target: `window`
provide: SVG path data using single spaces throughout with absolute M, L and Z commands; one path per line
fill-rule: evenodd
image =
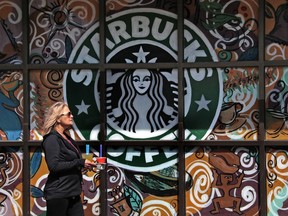
M 43 136 L 42 127 L 46 109 L 57 101 L 63 100 L 67 102 L 74 117 L 74 124 L 70 134 L 81 148 L 84 157 L 89 144 L 88 156 L 94 159 L 100 155 L 108 156 L 106 170 L 100 172 L 95 170 L 83 173 L 83 199 L 85 207 L 85 215 L 96 215 L 99 211 L 104 215 L 139 214 L 147 215 L 156 212 L 167 215 L 217 214 L 232 215 L 245 214 L 250 215 L 271 214 L 286 215 L 287 162 L 287 46 L 285 14 L 287 7 L 287 1 L 229 1 L 185 1 L 181 0 L 107 1 L 100 0 L 74 1 L 26 1 L 15 0 L 0 3 L 0 102 L 0 150 L 3 178 L 0 194 L 0 210 L 10 215 L 41 215 L 47 210 L 43 193 L 48 171 L 41 148 Z

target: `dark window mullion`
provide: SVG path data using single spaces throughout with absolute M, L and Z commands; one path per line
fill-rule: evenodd
M 178 36 L 177 34 L 178 40 L 178 68 L 177 66 L 178 74 L 178 143 L 178 161 L 179 159 L 178 166 L 179 171 L 178 180 L 178 204 L 179 206 L 178 211 L 178 215 L 186 215 L 186 211 L 185 180 L 185 155 L 184 134 L 184 94 L 184 70 L 183 66 L 184 56 L 184 45 L 183 41 L 184 37 L 184 1 L 177 1 L 177 26 Z
M 265 144 L 265 136 L 266 132 L 265 125 L 265 2 L 260 0 L 259 1 L 259 8 L 258 12 L 259 16 L 259 40 L 258 44 L 259 56 L 258 62 L 259 68 L 258 66 L 259 74 L 259 130 L 258 138 L 259 150 L 259 168 L 260 174 L 259 178 L 264 181 L 259 181 L 260 183 L 259 193 L 260 201 L 259 205 L 260 207 L 260 215 L 262 216 L 267 215 L 267 198 L 266 193 L 267 195 L 266 184 L 266 152 L 264 142 Z
M 28 142 L 30 138 L 30 97 L 29 93 L 30 88 L 29 77 L 29 66 L 28 68 L 29 60 L 29 4 L 29 0 L 23 0 L 22 3 L 22 23 L 23 37 L 22 56 L 23 64 L 22 62 L 23 82 L 23 102 L 24 106 L 23 127 L 23 215 L 30 215 L 30 157 L 29 146 Z
M 105 45 L 106 45 L 105 41 L 106 11 L 106 0 L 102 0 L 98 2 L 100 3 L 99 7 L 100 18 L 99 16 L 100 50 L 100 64 L 99 68 L 100 76 L 100 114 L 101 112 L 100 121 L 100 140 L 101 144 L 105 144 L 103 146 L 103 156 L 107 156 L 106 155 L 107 144 L 105 143 L 106 137 L 106 108 L 105 104 L 106 100 L 106 70 L 105 65 L 106 61 L 105 54 Z M 100 207 L 101 215 L 108 215 L 107 192 L 107 173 L 106 169 L 100 173 Z

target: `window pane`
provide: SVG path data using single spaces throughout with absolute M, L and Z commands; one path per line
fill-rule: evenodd
M 148 146 L 144 147 L 125 146 L 125 147 L 108 148 L 108 161 L 112 162 L 108 168 L 107 179 L 108 183 L 107 184 L 109 193 L 107 198 L 108 206 L 111 206 L 111 212 L 115 212 L 119 215 L 153 215 L 153 212 L 159 212 L 159 215 L 177 215 L 178 197 L 178 158 L 177 160 L 178 154 L 177 148 Z M 192 181 L 191 176 L 186 173 L 186 182 L 187 188 L 191 187 Z
M 282 60 L 286 60 L 288 56 L 288 51 L 287 47 L 288 43 L 288 25 L 286 17 L 287 11 L 287 1 L 281 0 L 273 1 L 275 0 L 266 0 L 265 3 L 265 59 L 273 61 Z
M 258 1 L 187 1 L 188 3 L 184 5 L 184 19 L 184 38 L 185 44 L 184 57 L 184 61 L 189 62 L 208 62 L 212 60 L 225 62 L 232 61 L 252 61 L 258 59 L 258 24 L 259 20 L 258 13 L 259 5 Z
M 0 159 L 1 167 L 1 179 L 0 188 L 1 186 L 0 195 L 0 202 L 1 206 L 0 211 L 0 215 L 21 215 L 23 211 L 23 199 L 27 198 L 23 196 L 23 149 L 10 147 L 9 148 L 1 147 Z
M 288 88 L 287 83 L 288 67 L 266 67 L 265 70 L 265 79 L 266 77 L 265 83 L 265 98 L 266 110 L 265 114 L 266 126 L 266 139 L 271 140 L 287 140 L 288 138 L 287 136 L 288 132 L 286 124 L 288 110 L 287 107 L 288 100 L 287 98 Z
M 41 215 L 46 213 L 46 200 L 44 196 L 44 189 L 47 179 L 49 172 L 45 161 L 44 154 L 40 147 L 30 148 L 30 207 L 31 205 L 30 211 L 31 215 Z M 82 193 L 81 195 L 83 203 L 85 215 L 89 216 L 96 215 L 95 212 L 99 211 L 100 196 L 98 195 L 100 191 L 100 171 L 95 167 L 89 170 L 87 169 L 83 169 Z M 89 153 L 89 158 L 91 161 L 97 156 L 99 156 L 98 150 L 96 150 L 95 146 L 91 145 Z M 83 158 L 87 158 L 84 147 L 80 147 Z
M 222 88 L 221 73 L 217 69 L 207 68 L 191 68 L 184 71 L 185 82 L 184 93 L 184 117 L 185 139 L 190 140 L 198 140 L 205 139 L 215 124 L 219 111 L 222 100 Z
M 106 35 L 106 62 L 111 63 L 147 63 L 170 62 L 177 62 L 177 49 L 178 45 L 177 36 L 177 28 L 176 1 L 174 0 L 166 4 L 155 1 L 134 1 L 127 3 L 116 1 L 108 1 L 107 4 Z M 171 7 L 166 6 L 171 5 Z
M 256 148 L 247 148 L 239 146 L 231 149 L 225 148 L 216 148 L 202 147 L 186 148 L 185 170 L 192 177 L 193 185 L 186 193 L 186 215 L 239 215 L 244 213 L 246 215 L 258 215 L 260 210 L 259 199 L 260 195 L 259 188 L 259 166 L 258 161 L 259 153 Z
M 107 123 L 107 139 L 110 140 L 140 139 L 169 140 L 177 139 L 178 111 L 178 81 L 177 70 L 171 69 L 147 70 L 149 69 L 137 69 L 133 70 L 111 70 L 107 71 L 106 101 Z
M 0 141 L 11 140 L 19 140 L 17 141 L 23 140 L 23 125 L 22 127 L 24 109 L 23 105 L 23 76 L 22 72 L 18 71 L 0 71 Z
M 223 71 L 222 75 L 223 79 L 223 91 L 224 89 L 223 101 L 218 119 L 216 126 L 213 131 L 220 139 L 243 140 L 258 140 L 259 112 L 259 72 L 257 68 L 252 67 L 236 68 L 227 68 Z
M 277 215 L 282 216 L 287 215 L 287 201 L 286 203 L 287 197 L 288 180 L 287 173 L 288 169 L 287 164 L 287 154 L 288 156 L 287 146 L 282 148 L 271 148 L 267 149 L 266 154 L 266 169 L 267 173 L 266 178 L 267 194 L 267 215 Z
M 29 51 L 30 63 L 39 64 L 44 64 L 49 63 L 56 64 L 75 63 L 75 59 L 80 54 L 73 50 L 79 50 L 84 43 L 89 43 L 88 48 L 99 53 L 99 49 L 92 46 L 91 43 L 95 38 L 99 38 L 98 31 L 99 23 L 95 23 L 99 20 L 99 0 L 71 1 L 66 1 L 62 4 L 61 1 L 47 0 L 49 1 L 43 1 L 40 5 L 39 1 L 32 1 L 29 10 L 30 37 L 29 38 Z M 87 54 L 80 53 L 83 61 L 78 60 L 76 63 L 84 63 L 83 59 Z M 89 34 L 93 31 L 93 37 Z M 93 58 L 93 62 L 88 63 L 96 63 Z
M 257 140 L 258 136 L 259 95 L 258 91 L 259 85 L 259 77 L 257 68 L 230 68 L 222 69 L 200 68 L 198 69 L 187 69 L 185 72 L 185 78 L 186 84 L 184 94 L 185 122 L 185 139 L 190 140 L 201 140 L 205 139 L 212 140 Z
M 71 134 L 77 140 L 82 139 L 98 140 L 98 137 L 100 129 L 100 95 L 98 87 L 99 77 L 99 72 L 85 69 L 81 70 L 52 70 L 30 71 L 30 82 L 31 90 L 30 99 L 33 106 L 31 106 L 31 113 L 30 122 L 31 126 L 30 130 L 33 135 L 32 139 L 41 139 L 43 120 L 47 107 L 58 101 L 65 101 L 68 105 L 73 115 L 73 130 L 70 130 Z
M 0 36 L 1 40 L 0 47 L 0 64 L 22 64 L 22 55 L 23 38 L 22 21 L 22 1 L 20 0 L 11 0 L 9 1 L 0 1 Z

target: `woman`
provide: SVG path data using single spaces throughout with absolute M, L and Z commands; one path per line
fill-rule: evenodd
M 57 102 L 49 108 L 44 123 L 44 136 L 42 145 L 45 155 L 45 159 L 50 173 L 47 180 L 44 191 L 45 198 L 47 202 L 47 216 L 84 216 L 83 205 L 80 196 L 82 189 L 82 176 L 81 169 L 85 167 L 90 169 L 94 163 L 87 160 L 83 159 L 79 148 L 71 137 L 65 132 L 72 127 L 73 121 L 73 116 L 69 109 L 68 105 L 62 102 Z

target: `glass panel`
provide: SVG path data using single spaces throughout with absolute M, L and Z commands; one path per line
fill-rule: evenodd
M 30 214 L 33 215 L 42 215 L 43 212 L 46 212 L 46 201 L 44 197 L 44 187 L 47 180 L 48 171 L 47 164 L 46 166 L 44 155 L 40 147 L 36 147 L 38 148 L 31 148 L 30 151 Z
M 185 128 L 185 139 L 190 140 L 202 140 L 206 139 L 211 140 L 257 140 L 258 136 L 259 95 L 258 91 L 259 85 L 259 77 L 257 68 L 228 68 L 222 69 L 201 68 L 197 69 L 190 69 L 185 70 L 185 94 L 184 98 L 185 118 L 184 124 Z
M 113 63 L 147 63 L 170 62 L 177 62 L 177 17 L 174 12 L 176 11 L 176 1 L 174 0 L 166 4 L 155 1 L 131 1 L 126 3 L 117 1 L 107 1 L 107 6 L 106 35 L 106 62 Z M 171 8 L 167 6 L 171 4 Z
M 1 169 L 0 198 L 0 204 L 1 206 L 0 211 L 0 215 L 22 215 L 23 211 L 22 207 L 23 201 L 23 175 L 22 177 L 23 171 L 23 151 L 22 149 L 7 147 L 1 147 L 0 158 Z
M 11 0 L 9 1 L 0 1 L 0 36 L 1 40 L 0 47 L 0 64 L 22 64 L 22 59 L 21 54 L 23 42 L 22 17 L 22 13 L 21 9 L 22 5 L 22 0 Z
M 47 108 L 57 101 L 65 101 L 68 105 L 73 115 L 73 122 L 74 120 L 73 130 L 70 130 L 71 134 L 76 140 L 83 139 L 98 140 L 98 136 L 100 129 L 100 96 L 98 83 L 99 81 L 99 74 L 97 71 L 87 70 L 78 70 L 69 70 L 65 71 L 61 70 L 52 70 L 30 71 L 30 85 L 31 87 L 30 100 L 33 105 L 31 108 L 31 113 L 30 120 L 32 139 L 42 139 L 41 133 L 42 133 L 43 118 Z
M 266 0 L 265 3 L 265 60 L 287 60 L 288 54 L 288 47 L 287 49 L 288 41 L 288 25 L 286 17 L 287 11 L 287 1 L 283 0 Z
M 221 107 L 221 111 L 218 118 L 218 123 L 213 131 L 218 134 L 220 136 L 225 135 L 220 139 L 243 140 L 258 140 L 259 108 L 259 73 L 258 69 L 253 67 L 249 68 L 226 68 L 222 74 L 223 78 L 223 90 L 224 88 L 223 102 Z
M 117 215 L 155 215 L 155 212 L 160 215 L 177 215 L 178 197 L 178 158 L 177 148 L 165 147 L 139 147 L 127 146 L 125 147 L 116 147 L 108 149 L 108 161 L 110 164 L 107 171 L 107 189 L 108 193 L 107 202 L 111 209 L 108 211 L 108 216 Z M 186 182 L 187 188 L 191 187 L 191 177 L 187 173 Z
M 161 69 L 157 70 L 139 69 L 133 70 L 111 70 L 107 71 L 106 102 L 107 124 L 107 139 L 110 140 L 140 139 L 169 140 L 177 139 L 178 107 L 178 78 L 176 69 Z
M 74 124 L 70 135 L 76 140 L 97 140 L 97 144 L 91 142 L 87 155 L 84 142 L 79 142 L 83 156 L 95 160 L 102 152 L 99 147 L 100 122 L 103 139 L 132 141 L 131 146 L 123 145 L 108 148 L 104 154 L 108 160 L 104 170 L 106 178 L 100 178 L 102 173 L 95 169 L 83 170 L 83 189 L 82 198 L 86 216 L 99 215 L 105 207 L 109 215 L 152 215 L 156 214 L 179 215 L 178 202 L 179 184 L 184 184 L 186 215 L 259 215 L 263 199 L 267 200 L 267 215 L 287 215 L 287 200 L 287 146 L 273 147 L 284 143 L 274 143 L 259 155 L 257 148 L 240 146 L 247 140 L 257 141 L 260 109 L 264 109 L 265 129 L 266 140 L 278 141 L 287 139 L 287 66 L 277 66 L 276 61 L 287 59 L 288 32 L 287 15 L 288 4 L 286 0 L 220 1 L 183 1 L 183 38 L 178 39 L 178 0 L 123 0 L 101 1 L 106 3 L 105 47 L 104 54 L 105 63 L 118 63 L 129 64 L 127 68 L 107 69 L 107 65 L 101 65 L 101 79 L 107 83 L 100 83 L 100 73 L 98 66 L 93 69 L 47 69 L 46 64 L 79 64 L 96 64 L 100 62 L 99 25 L 100 0 L 60 0 L 0 1 L 0 62 L 4 67 L 0 72 L 0 141 L 2 145 L 0 155 L 1 182 L 0 199 L 0 215 L 23 215 L 27 209 L 23 208 L 23 198 L 29 198 L 30 215 L 46 215 L 46 203 L 43 192 L 48 172 L 41 146 L 29 148 L 28 157 L 18 145 L 34 145 L 23 140 L 23 130 L 31 133 L 29 140 L 42 140 L 42 128 L 45 110 L 55 102 L 62 100 L 68 103 L 74 117 Z M 185 141 L 202 140 L 204 146 L 188 147 L 185 152 L 185 182 L 178 182 L 178 148 L 166 146 L 165 140 L 178 140 L 178 108 L 182 101 L 178 102 L 178 88 L 183 88 L 184 114 L 184 137 Z M 257 67 L 247 67 L 237 63 L 237 67 L 225 68 L 209 68 L 213 62 L 231 63 L 237 61 L 255 61 L 255 65 L 265 66 L 265 107 L 259 107 L 259 84 L 259 72 Z M 179 86 L 177 69 L 164 69 L 158 63 L 181 63 L 178 56 L 178 44 L 184 42 L 184 63 L 204 62 L 203 68 L 184 68 L 184 86 Z M 259 50 L 258 26 L 264 26 L 264 53 L 266 62 L 258 62 Z M 264 195 L 259 192 L 259 169 L 266 169 L 266 190 Z M 205 140 L 232 141 L 230 147 L 209 147 Z M 154 146 L 133 146 L 133 140 L 158 141 Z M 23 160 L 30 160 L 29 179 L 23 179 Z M 108 205 L 100 206 L 101 193 L 100 188 L 104 182 Z M 27 48 L 28 62 L 23 62 L 23 47 Z M 27 63 L 38 64 L 37 69 L 27 71 L 30 67 Z M 30 183 L 30 191 L 23 191 L 23 184 Z M 142 63 L 149 63 L 154 69 L 143 68 Z M 261 156 L 266 157 L 265 164 L 258 165 Z M 265 12 L 265 20 L 259 20 L 259 13 Z M 128 69 L 134 62 L 135 70 Z M 27 95 L 29 104 L 23 104 Z M 258 148 L 263 141 L 254 143 Z M 27 23 L 30 28 L 22 31 Z M 22 17 L 27 11 L 29 17 Z M 100 99 L 100 92 L 106 96 Z M 28 124 L 25 115 L 29 114 Z M 266 8 L 258 6 L 264 3 Z M 23 110 L 29 107 L 29 113 Z M 22 82 L 29 79 L 29 83 Z
M 73 127 L 80 139 L 95 140 L 99 140 L 100 126 L 100 74 L 98 70 L 89 70 L 83 69 L 81 70 L 72 70 L 66 71 L 63 83 L 63 89 L 64 99 L 68 104 L 73 114 L 74 125 Z
M 208 68 L 192 68 L 190 69 L 185 69 L 184 74 L 185 81 L 184 92 L 184 117 L 185 139 L 190 140 L 198 140 L 205 139 L 215 124 L 219 111 L 222 101 L 222 85 L 221 72 L 216 69 Z
M 259 20 L 258 13 L 259 5 L 258 1 L 183 1 L 185 2 L 189 2 L 184 4 L 185 9 L 184 18 L 184 39 L 185 43 L 184 58 L 185 62 L 221 61 L 225 62 L 230 61 L 250 61 L 258 59 L 258 24 Z
M 22 72 L 18 71 L 0 71 L 0 141 L 11 140 L 23 140 L 23 129 L 22 125 L 24 109 L 23 111 L 23 76 Z
M 288 88 L 287 84 L 288 80 L 288 67 L 266 67 L 265 70 L 265 100 L 266 110 L 265 114 L 266 128 L 266 140 L 287 140 L 288 130 L 286 124 L 287 117 L 288 113 L 287 105 L 288 101 L 287 98 Z
M 254 148 L 235 147 L 231 149 L 223 148 L 194 147 L 194 148 L 186 148 L 186 158 L 185 162 L 186 172 L 192 177 L 193 185 L 186 193 L 186 215 L 238 215 L 242 214 L 249 215 L 259 215 L 259 177 L 258 150 Z
M 85 63 L 85 61 L 89 61 L 89 63 L 97 63 L 94 58 L 87 60 L 87 55 L 89 51 L 99 53 L 99 46 L 97 46 L 99 37 L 99 23 L 95 23 L 99 20 L 99 0 L 88 0 L 84 1 L 80 0 L 73 1 L 69 0 L 64 2 L 52 0 L 47 1 L 32 1 L 29 10 L 30 33 L 29 42 L 30 42 L 29 49 L 30 62 L 36 64 L 55 63 L 53 64 L 70 63 Z M 81 47 L 86 44 L 85 48 Z
M 266 166 L 267 176 L 266 180 L 267 196 L 267 215 L 276 215 L 283 216 L 287 215 L 287 207 L 288 209 L 287 201 L 287 197 L 288 179 L 287 175 L 288 169 L 287 165 L 288 153 L 287 148 L 283 146 L 282 150 L 281 148 L 275 149 L 277 148 L 269 148 L 266 153 Z
M 30 211 L 31 215 L 41 215 L 46 213 L 46 201 L 44 197 L 44 189 L 47 179 L 49 172 L 45 160 L 44 155 L 40 147 L 35 148 L 31 148 L 30 155 L 30 188 L 31 186 L 30 195 Z M 100 171 L 95 167 L 89 170 L 87 169 L 83 169 L 83 183 L 82 187 L 83 191 L 81 195 L 83 204 L 84 212 L 86 216 L 98 215 L 95 213 L 99 212 L 100 198 L 99 194 L 100 192 Z M 98 147 L 91 145 L 88 151 L 85 151 L 85 147 L 81 147 L 82 154 L 83 158 L 87 158 L 95 161 L 99 154 Z

